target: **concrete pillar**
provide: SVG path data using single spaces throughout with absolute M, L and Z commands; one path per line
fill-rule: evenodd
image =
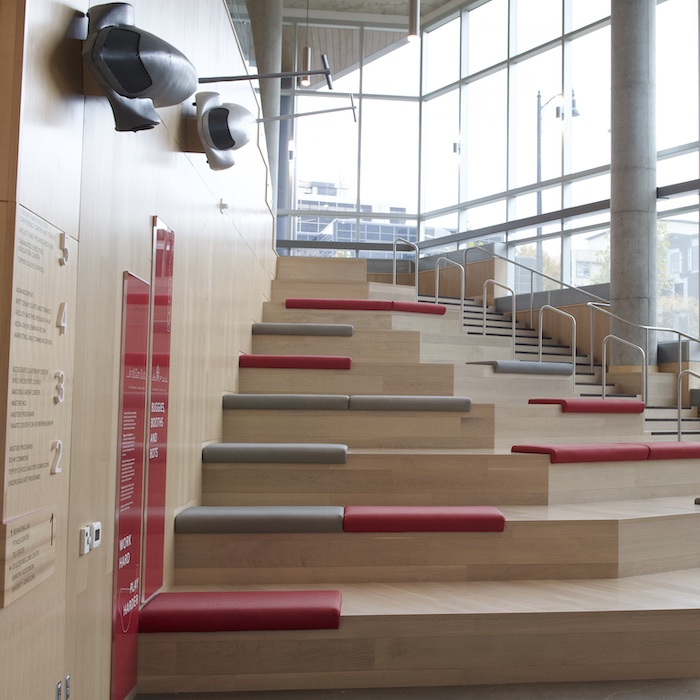
M 279 73 L 282 69 L 282 30 L 283 0 L 247 0 L 246 4 L 251 23 L 257 68 L 259 73 Z M 276 211 L 276 200 L 278 176 L 279 140 L 279 121 L 264 123 L 273 197 L 273 211 Z M 279 79 L 260 80 L 260 94 L 264 117 L 272 117 L 279 116 L 281 83 Z
M 635 323 L 648 326 L 656 324 L 656 242 L 657 236 L 656 203 L 655 52 L 655 22 L 656 0 L 613 0 L 611 17 L 612 69 L 611 236 L 611 301 L 613 313 Z M 640 365 L 640 353 L 614 341 L 611 347 L 612 365 Z M 644 348 L 646 335 L 616 321 L 611 328 L 613 333 Z M 653 338 L 649 345 L 650 363 L 655 364 L 656 353 Z

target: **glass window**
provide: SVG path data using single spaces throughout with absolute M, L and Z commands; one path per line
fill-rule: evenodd
M 573 206 L 610 199 L 610 174 L 606 173 L 596 177 L 572 182 L 568 189 L 570 198 L 569 205 Z
M 698 0 L 668 0 L 657 5 L 656 94 L 657 116 L 657 146 L 659 150 L 698 140 L 698 102 L 699 98 L 698 59 Z
M 466 147 L 465 159 L 467 177 L 465 199 L 471 200 L 505 190 L 507 186 L 507 72 L 503 70 L 467 85 L 465 89 L 466 117 L 464 135 L 462 140 Z
M 413 102 L 364 98 L 362 106 L 361 181 L 360 199 L 363 205 L 369 205 L 373 211 L 389 211 L 389 207 L 401 207 L 409 214 L 417 214 L 418 182 L 418 104 Z
M 467 51 L 468 62 L 466 74 L 470 75 L 507 59 L 508 39 L 508 5 L 507 0 L 492 0 L 471 11 L 467 14 L 468 28 Z
M 535 13 L 532 0 L 513 0 L 512 6 L 514 15 L 515 35 L 515 55 L 519 54 L 552 40 L 561 35 L 562 31 L 562 0 L 537 0 Z
M 700 171 L 699 154 L 696 149 L 692 152 L 670 158 L 665 158 L 657 162 L 657 185 L 660 186 L 697 179 Z M 659 206 L 664 205 L 660 202 Z
M 657 324 L 666 327 L 673 327 L 695 336 L 699 336 L 700 306 L 698 302 L 699 297 L 698 242 L 700 232 L 698 211 L 681 214 L 670 214 L 658 221 L 657 275 Z
M 502 222 L 506 220 L 506 203 L 504 199 L 480 206 L 470 207 L 467 212 L 467 230 L 473 230 L 483 228 L 492 225 L 496 222 Z
M 518 187 L 560 176 L 562 167 L 561 147 L 562 143 L 562 125 L 556 114 L 556 107 L 562 106 L 561 46 L 514 65 L 511 71 L 511 104 L 510 187 Z
M 430 240 L 454 234 L 458 232 L 458 221 L 457 212 L 426 219 L 422 237 L 423 240 Z M 434 254 L 433 249 L 430 254 Z
M 585 35 L 571 42 L 571 82 L 575 99 L 564 106 L 564 119 L 571 115 L 571 120 L 565 123 L 571 134 L 571 163 L 566 172 L 576 172 L 609 164 L 611 159 L 611 69 L 610 28 L 607 26 L 599 30 Z
M 423 210 L 427 212 L 453 205 L 458 201 L 458 192 L 460 157 L 459 106 L 459 90 L 453 90 L 448 93 L 425 103 L 423 114 L 422 173 Z
M 350 205 L 354 209 L 357 196 L 357 169 L 358 129 L 349 111 L 316 115 L 295 119 L 295 154 L 297 198 L 297 206 L 304 206 L 303 202 L 314 198 L 324 206 L 335 207 L 341 204 Z M 345 107 L 348 101 L 344 98 L 300 96 L 297 103 L 298 112 L 303 112 Z
M 571 277 L 569 283 L 573 286 L 587 286 L 591 285 L 609 283 L 610 279 L 610 231 L 607 227 L 601 229 L 574 235 L 570 239 L 570 259 Z
M 391 32 L 367 29 L 364 36 L 363 81 L 362 85 L 363 93 L 376 94 L 418 96 L 420 87 L 420 42 L 408 42 L 405 32 Z
M 571 13 L 570 30 L 575 30 L 599 20 L 610 16 L 611 8 L 611 4 L 610 0 L 570 0 L 571 4 Z
M 424 66 L 424 72 L 425 82 L 423 92 L 427 93 L 457 81 L 460 76 L 460 18 L 459 17 L 423 34 Z

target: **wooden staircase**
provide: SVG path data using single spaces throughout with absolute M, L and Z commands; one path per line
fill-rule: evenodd
M 693 460 L 551 464 L 544 454 L 512 454 L 508 446 L 524 439 L 575 442 L 649 439 L 641 416 L 557 418 L 555 406 L 527 406 L 527 394 L 571 396 L 571 379 L 514 377 L 500 384 L 487 374 L 458 374 L 459 354 L 479 359 L 510 357 L 510 338 L 460 332 L 454 312 L 438 318 L 412 318 L 394 313 L 285 310 L 284 296 L 375 298 L 402 298 L 413 291 L 367 283 L 363 259 L 280 258 L 271 301 L 265 305 L 263 321 L 354 324 L 353 338 L 254 336 L 254 353 L 348 354 L 354 367 L 343 375 L 337 371 L 241 369 L 240 393 L 463 395 L 472 387 L 479 430 L 494 429 L 490 447 L 459 447 L 452 438 L 468 428 L 469 417 L 461 418 L 444 438 L 430 437 L 431 423 L 416 424 L 414 442 L 386 441 L 394 415 L 353 432 L 342 415 L 333 418 L 333 431 L 302 411 L 292 419 L 275 412 L 227 411 L 224 419 L 225 441 L 339 441 L 345 436 L 349 447 L 346 464 L 208 463 L 202 466 L 202 505 L 494 505 L 506 515 L 506 530 L 501 533 L 319 533 L 176 535 L 175 578 L 178 589 L 235 590 L 339 588 L 344 596 L 339 630 L 216 633 L 204 639 L 192 634 L 140 636 L 139 698 L 152 694 L 339 688 L 435 686 L 699 677 L 700 669 L 700 508 L 693 503 L 700 490 L 700 472 Z M 589 393 L 595 377 L 580 374 L 577 393 Z

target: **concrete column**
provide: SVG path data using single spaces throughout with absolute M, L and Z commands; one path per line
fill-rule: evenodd
M 656 202 L 655 53 L 655 24 L 656 0 L 613 0 L 611 21 L 612 65 L 611 242 L 611 301 L 613 314 L 642 325 L 656 325 L 656 241 L 657 237 Z M 614 365 L 639 365 L 641 355 L 636 351 L 613 341 L 611 358 Z M 617 322 L 612 327 L 613 333 L 645 348 L 645 335 Z M 653 339 L 649 345 L 650 362 L 655 364 L 656 350 Z
M 257 68 L 259 73 L 279 73 L 282 69 L 282 30 L 283 0 L 245 0 L 251 23 Z M 273 197 L 273 211 L 276 211 L 276 202 L 278 175 L 279 141 L 279 122 L 264 123 Z M 276 79 L 260 80 L 260 94 L 264 117 L 279 116 L 281 80 Z

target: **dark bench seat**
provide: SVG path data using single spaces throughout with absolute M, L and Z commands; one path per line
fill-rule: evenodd
M 185 509 L 175 517 L 175 533 L 180 534 L 213 534 L 256 533 L 311 533 L 342 532 L 344 512 L 343 506 L 196 506 Z
M 573 367 L 572 363 L 548 361 L 546 362 L 528 361 L 512 360 L 491 360 L 487 361 L 470 362 L 466 364 L 488 365 L 492 367 L 495 373 L 508 373 L 561 376 L 571 376 L 573 372 Z
M 343 337 L 351 337 L 354 332 L 354 326 L 350 324 L 298 323 L 284 323 L 261 322 L 252 324 L 252 335 L 328 336 Z
M 341 464 L 345 464 L 347 460 L 348 446 L 343 444 L 325 443 L 218 443 L 203 447 L 202 458 L 203 463 L 257 463 Z
M 139 633 L 223 632 L 263 630 L 292 630 L 337 629 L 340 623 L 341 592 L 336 590 L 297 590 L 293 591 L 208 591 L 164 592 L 157 594 L 139 612 Z

